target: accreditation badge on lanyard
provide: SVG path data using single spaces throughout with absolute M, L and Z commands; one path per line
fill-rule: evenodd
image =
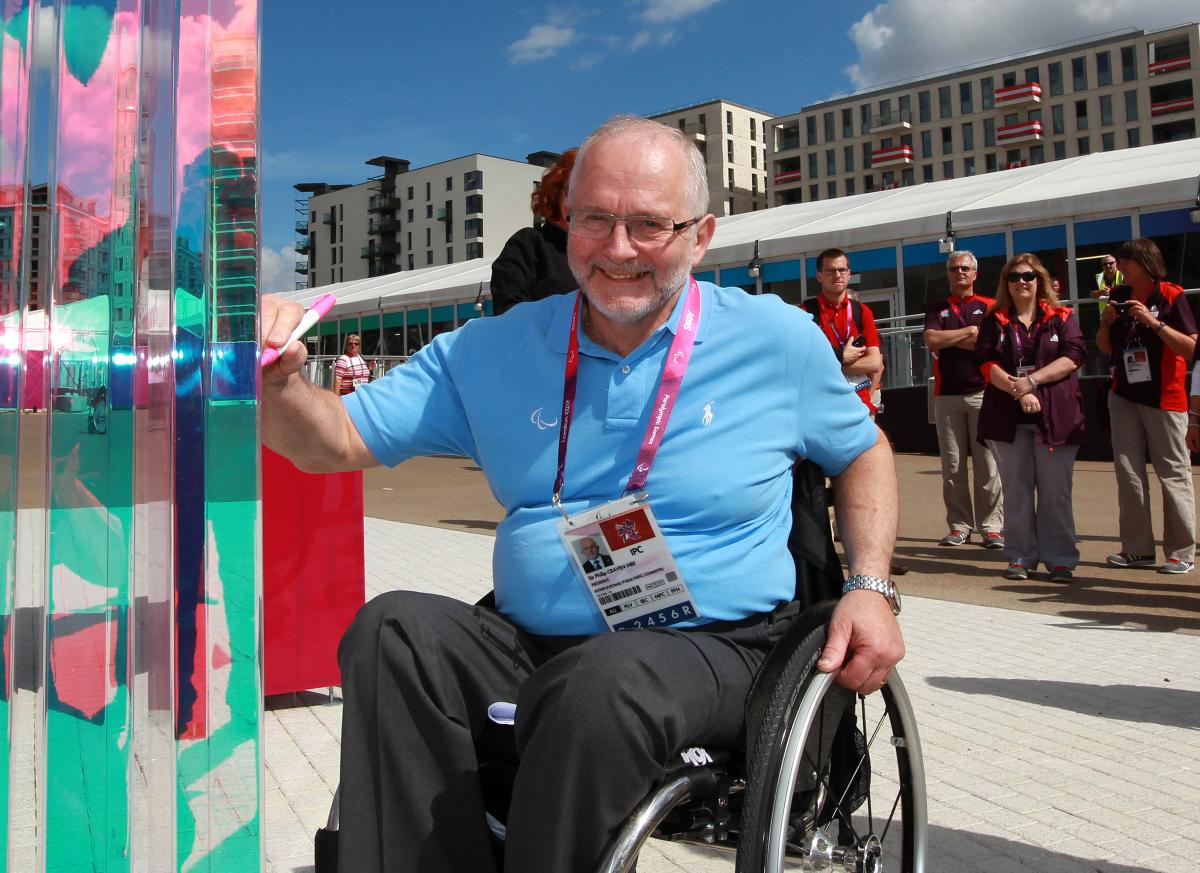
M 565 478 L 565 463 L 578 377 L 578 323 L 582 294 L 577 295 L 571 327 L 564 380 L 564 393 L 553 504 L 564 513 L 556 528 L 570 561 L 610 631 L 662 627 L 699 618 L 695 602 L 677 566 L 643 489 L 658 451 L 689 362 L 699 324 L 701 301 L 698 284 L 691 278 L 683 310 L 655 395 L 654 409 L 623 497 L 570 516 L 562 509 L 561 494 Z

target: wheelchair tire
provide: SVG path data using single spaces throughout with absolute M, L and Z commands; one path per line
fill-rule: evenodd
M 781 873 L 787 863 L 800 862 L 800 869 L 852 870 L 861 873 L 923 873 L 927 839 L 927 818 L 924 773 L 917 729 L 907 695 L 895 669 L 881 692 L 862 698 L 834 683 L 831 676 L 815 669 L 827 633 L 824 625 L 809 632 L 789 655 L 748 749 L 747 778 L 736 859 L 736 873 Z

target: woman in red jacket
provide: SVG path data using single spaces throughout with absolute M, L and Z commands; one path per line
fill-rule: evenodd
M 1003 490 L 1005 553 L 1009 560 L 1005 578 L 1022 579 L 1043 563 L 1053 581 L 1070 581 L 1079 558 L 1072 507 L 1073 462 L 1082 439 L 1084 419 L 1077 372 L 1087 349 L 1077 320 L 1069 307 L 1059 306 L 1048 271 L 1034 254 L 1022 253 L 1012 258 L 1003 270 L 995 303 L 980 325 L 974 356 L 986 383 L 977 432 L 995 456 Z
M 1110 357 L 1113 373 L 1109 404 L 1112 444 L 1118 493 L 1121 551 L 1106 558 L 1109 565 L 1119 567 L 1147 567 L 1156 564 L 1155 541 L 1151 521 L 1149 484 L 1145 461 L 1147 449 L 1162 489 L 1164 525 L 1163 548 L 1165 560 L 1158 572 L 1178 575 L 1192 571 L 1195 558 L 1195 505 L 1190 458 L 1186 443 L 1188 400 L 1186 382 L 1187 366 L 1195 351 L 1197 331 L 1194 317 L 1181 287 L 1165 281 L 1166 270 L 1162 255 L 1153 241 L 1143 238 L 1124 243 L 1117 252 L 1117 265 L 1126 282 L 1113 288 L 1097 334 L 1097 347 Z

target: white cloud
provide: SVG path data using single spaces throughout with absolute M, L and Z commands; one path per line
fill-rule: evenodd
M 866 87 L 971 64 L 1133 27 L 1148 30 L 1196 20 L 1196 0 L 1003 0 L 889 0 L 875 7 L 852 25 L 848 33 L 857 48 L 857 59 L 843 70 L 855 87 Z M 652 0 L 665 5 L 700 4 L 705 0 Z
M 294 290 L 295 283 L 299 276 L 294 271 L 297 254 L 291 244 L 277 249 L 263 248 L 261 252 L 260 267 L 260 285 L 261 293 L 276 293 Z
M 525 36 L 508 46 L 507 51 L 512 63 L 518 64 L 544 60 L 556 55 L 575 41 L 577 34 L 573 27 L 554 23 L 545 23 L 532 26 Z
M 649 22 L 660 24 L 673 22 L 703 11 L 716 4 L 719 0 L 646 0 L 646 6 L 640 14 L 641 18 Z

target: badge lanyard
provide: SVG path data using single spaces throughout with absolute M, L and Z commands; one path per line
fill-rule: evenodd
M 698 285 L 694 278 L 690 278 L 684 309 L 670 347 L 656 393 L 654 407 L 633 469 L 624 493 L 640 491 L 644 486 L 658 450 L 689 362 L 699 324 L 701 301 Z M 577 386 L 579 349 L 578 325 L 582 296 L 581 290 L 577 295 L 571 324 L 564 378 L 564 387 L 558 451 L 558 463 L 552 503 L 566 517 L 561 500 L 569 435 L 575 404 Z
M 851 301 L 847 293 L 845 308 L 846 312 L 846 336 L 844 339 L 836 327 L 836 312 L 832 315 L 829 321 L 829 328 L 836 338 L 840 346 L 844 347 L 851 338 L 853 331 L 853 323 Z

